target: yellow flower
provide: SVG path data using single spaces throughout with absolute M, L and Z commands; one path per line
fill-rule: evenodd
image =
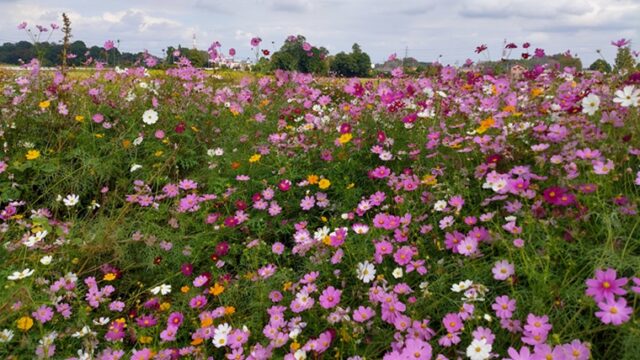
M 323 190 L 327 189 L 331 186 L 331 182 L 327 179 L 321 179 L 318 184 L 319 188 Z
M 251 156 L 249 160 L 250 163 L 258 162 L 261 158 L 261 155 L 259 154 L 255 154 Z
M 27 160 L 34 160 L 40 157 L 41 154 L 39 150 L 29 150 L 26 155 L 25 154 Z
M 195 346 L 199 345 L 203 343 L 203 339 L 201 338 L 194 338 L 196 339 L 192 340 L 190 344 L 194 346 Z
M 154 154 L 156 157 L 159 157 L 163 155 L 163 151 L 161 150 L 156 151 Z
M 290 344 L 290 349 L 292 352 L 296 352 L 301 346 L 301 344 L 295 341 L 294 342 Z
M 148 336 L 142 336 L 139 338 L 139 342 L 142 344 L 147 344 L 151 342 L 152 341 L 152 337 Z
M 166 311 L 170 309 L 171 305 L 171 304 L 167 302 L 164 302 L 160 304 L 160 311 Z
M 531 90 L 531 96 L 535 98 L 536 97 L 542 94 L 545 91 L 541 88 L 535 88 Z
M 324 216 L 321 216 L 320 220 L 325 223 L 329 220 Z
M 350 133 L 345 133 L 340 136 L 339 141 L 341 144 L 345 144 L 349 142 L 352 138 L 352 134 Z
M 318 183 L 319 179 L 320 178 L 316 175 L 310 174 L 312 175 L 308 175 L 307 180 L 310 185 L 314 185 Z
M 75 118 L 76 121 L 79 122 L 84 122 L 84 118 L 85 120 L 84 116 L 80 115 L 76 115 Z
M 433 186 L 437 184 L 437 180 L 436 176 L 430 174 L 426 174 L 422 179 L 422 184 L 430 186 Z
M 51 103 L 50 102 L 49 100 L 45 100 L 45 101 L 40 102 L 38 106 L 42 109 L 44 110 L 45 109 L 49 107 Z
M 185 285 L 186 286 L 182 286 L 180 290 L 181 290 L 182 293 L 187 293 L 190 289 L 190 287 Z
M 214 286 L 210 287 L 209 292 L 212 295 L 217 296 L 224 292 L 224 287 L 218 283 L 215 283 Z
M 16 321 L 16 325 L 18 329 L 25 331 L 27 331 L 33 326 L 34 322 L 32 318 L 28 316 L 23 316 Z
M 289 281 L 290 282 L 285 282 L 283 285 L 283 291 L 287 291 L 292 287 L 293 283 Z
M 328 245 L 332 244 L 331 243 L 331 239 L 329 235 L 326 235 L 322 240 L 323 244 Z
M 107 281 L 111 281 L 116 279 L 116 274 L 110 272 L 110 273 L 105 274 L 103 279 Z
M 104 136 L 104 134 L 97 133 L 96 135 L 95 133 L 95 137 L 98 138 L 103 138 Z
M 230 315 L 234 314 L 236 310 L 235 307 L 231 306 L 227 306 L 226 308 L 225 306 L 225 315 Z
M 353 189 L 355 187 L 355 183 L 351 183 L 347 185 L 346 189 Z

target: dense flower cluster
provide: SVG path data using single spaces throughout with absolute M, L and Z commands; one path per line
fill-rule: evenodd
M 637 320 L 640 280 L 637 265 L 637 205 L 640 194 L 640 150 L 637 146 L 640 90 L 620 76 L 537 64 L 521 75 L 483 73 L 472 67 L 435 66 L 430 76 L 408 77 L 398 68 L 389 80 L 332 80 L 279 71 L 272 76 L 242 78 L 230 84 L 218 81 L 181 58 L 176 67 L 157 74 L 144 68 L 108 69 L 98 62 L 90 76 L 42 75 L 36 60 L 24 68 L 29 71 L 2 76 L 0 135 L 5 143 L 0 165 L 2 285 L 0 324 L 0 356 L 66 359 L 316 359 L 320 358 L 449 359 L 568 359 L 611 358 L 620 353 L 609 345 L 609 339 L 640 346 L 629 327 Z M 250 44 L 257 49 L 262 39 L 255 37 Z

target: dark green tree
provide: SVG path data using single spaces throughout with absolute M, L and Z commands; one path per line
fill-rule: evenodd
M 308 50 L 303 49 L 307 38 L 301 35 L 286 39 L 282 47 L 272 55 L 271 60 L 272 69 L 279 69 L 293 71 L 297 71 L 305 73 L 324 74 L 328 73 L 328 65 L 326 59 L 328 52 L 327 48 L 311 46 Z
M 589 70 L 596 71 L 598 71 L 602 73 L 610 73 L 612 69 L 610 64 L 608 63 L 603 59 L 597 59 L 589 66 Z
M 341 52 L 336 55 L 330 65 L 330 68 L 332 72 L 339 76 L 350 77 L 365 77 L 369 76 L 371 65 L 371 61 L 369 55 L 363 52 L 357 43 L 352 45 L 352 52 L 348 54 Z

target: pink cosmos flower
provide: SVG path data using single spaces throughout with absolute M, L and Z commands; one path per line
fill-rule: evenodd
M 36 311 L 32 312 L 32 316 L 38 321 L 42 324 L 43 324 L 49 321 L 53 318 L 54 313 L 52 308 L 48 306 L 44 305 L 41 305 Z
M 315 198 L 312 196 L 306 196 L 301 200 L 300 205 L 301 209 L 305 211 L 307 211 L 311 209 L 315 206 Z
M 458 253 L 459 253 L 466 256 L 470 256 L 476 252 L 478 244 L 477 240 L 471 237 L 467 237 L 459 243 L 456 248 L 457 248 Z
M 598 307 L 602 310 L 595 313 L 596 316 L 605 324 L 621 325 L 621 324 L 626 322 L 630 320 L 630 316 L 633 312 L 633 309 L 631 307 L 627 307 L 627 301 L 623 297 L 619 297 L 617 301 L 612 298 L 607 298 L 603 301 L 598 303 Z
M 353 311 L 353 316 L 352 316 L 354 321 L 360 323 L 364 322 L 370 319 L 375 315 L 375 311 L 370 307 L 359 306 L 356 310 Z
M 253 37 L 250 42 L 251 46 L 254 47 L 258 47 L 262 40 L 260 37 Z
M 462 329 L 463 325 L 462 319 L 460 318 L 458 314 L 454 313 L 448 313 L 442 320 L 443 324 L 449 333 L 454 333 Z
M 492 270 L 493 275 L 495 280 L 505 280 L 514 274 L 514 265 L 510 263 L 506 260 L 503 260 L 496 262 Z
M 196 296 L 190 300 L 189 304 L 191 308 L 198 309 L 203 308 L 207 303 L 207 298 L 202 295 L 198 295 Z
M 105 40 L 104 46 L 103 46 L 106 51 L 109 51 L 116 47 L 115 46 L 114 42 L 111 40 L 107 40 L 106 42 Z
M 319 299 L 320 304 L 323 308 L 328 309 L 335 307 L 340 301 L 342 291 L 336 289 L 331 285 L 324 290 Z
M 502 319 L 509 319 L 512 317 L 513 313 L 516 309 L 516 300 L 512 299 L 505 295 L 496 297 L 495 301 L 492 305 L 492 309 L 496 312 L 496 316 Z
M 623 295 L 627 293 L 622 287 L 627 284 L 628 280 L 627 278 L 617 278 L 616 270 L 611 268 L 604 270 L 598 269 L 595 273 L 595 278 L 589 279 L 586 282 L 587 288 L 586 295 L 590 296 L 597 302 L 601 302 L 606 299 L 613 299 L 617 295 Z

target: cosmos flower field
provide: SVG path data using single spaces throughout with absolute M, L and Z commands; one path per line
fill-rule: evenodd
M 224 82 L 182 60 L 178 67 L 161 73 L 140 68 L 116 69 L 98 67 L 84 76 L 42 71 L 34 61 L 21 72 L 1 73 L 0 248 L 0 356 L 4 359 L 506 359 L 636 359 L 639 353 L 640 225 L 636 207 L 640 198 L 640 87 L 636 78 L 538 65 L 519 76 L 483 74 L 445 66 L 428 76 L 407 76 L 398 68 L 390 79 L 315 79 L 310 75 L 277 71 L 274 75 Z

